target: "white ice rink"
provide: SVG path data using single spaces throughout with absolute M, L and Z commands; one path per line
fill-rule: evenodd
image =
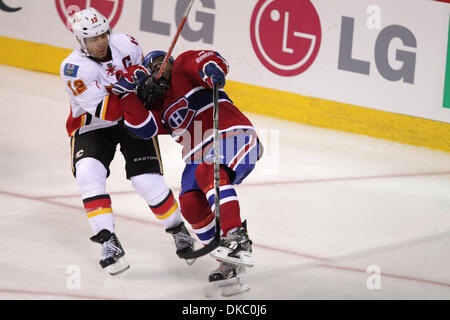
M 233 297 L 233 299 L 450 299 L 450 154 L 368 137 L 293 123 L 249 114 L 266 148 L 266 154 L 253 173 L 237 188 L 243 218 L 247 218 L 249 233 L 254 242 L 254 268 L 247 271 L 251 291 Z M 172 238 L 159 223 L 125 178 L 123 158 L 119 151 L 113 162 L 107 188 L 111 195 L 116 216 L 116 231 L 127 254 L 130 270 L 115 277 L 108 276 L 99 266 L 100 246 L 90 241 L 91 232 L 70 167 L 70 148 L 64 125 L 68 114 L 68 97 L 59 76 L 0 66 L 0 299 L 205 299 L 209 271 L 216 267 L 216 261 L 207 255 L 190 267 L 176 256 Z M 182 163 L 179 146 L 169 137 L 160 137 L 167 184 L 178 194 Z M 369 290 L 367 284 L 377 276 L 366 272 L 369 267 L 380 270 L 380 288 Z M 79 288 L 73 286 L 77 269 L 80 276 Z

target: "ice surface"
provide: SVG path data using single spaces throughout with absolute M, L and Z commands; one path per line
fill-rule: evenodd
M 266 154 L 255 170 L 237 190 L 241 203 L 242 217 L 247 219 L 249 232 L 254 244 L 254 268 L 248 270 L 248 280 L 252 289 L 231 299 L 450 299 L 450 154 L 358 135 L 303 125 L 249 114 L 266 148 Z M 217 262 L 209 256 L 198 259 L 191 267 L 176 257 L 172 236 L 167 234 L 125 178 L 123 158 L 118 151 L 113 162 L 107 188 L 111 195 L 116 219 L 116 231 L 125 250 L 130 270 L 113 278 L 98 266 L 100 246 L 89 241 L 91 233 L 70 167 L 70 146 L 65 130 L 65 121 L 69 111 L 68 98 L 59 76 L 0 66 L 0 199 L 2 206 L 0 217 L 0 299 L 205 299 L 209 271 L 216 267 Z M 180 147 L 169 137 L 160 137 L 167 184 L 178 194 L 181 170 Z M 374 277 L 366 271 L 371 265 L 380 270 L 381 289 L 368 290 L 367 282 Z

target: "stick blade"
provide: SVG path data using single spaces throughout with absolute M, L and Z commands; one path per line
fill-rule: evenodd
M 220 243 L 220 240 L 216 238 L 215 237 L 212 241 L 205 246 L 197 250 L 188 252 L 180 255 L 181 258 L 186 259 L 194 259 L 205 255 L 209 253 L 218 247 Z

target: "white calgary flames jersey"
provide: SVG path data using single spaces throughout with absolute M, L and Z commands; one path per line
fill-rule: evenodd
M 108 119 L 108 102 L 112 85 L 117 81 L 116 72 L 134 64 L 140 64 L 143 59 L 143 53 L 141 48 L 137 41 L 132 37 L 124 34 L 114 34 L 110 36 L 109 46 L 111 50 L 112 60 L 105 62 L 98 62 L 89 57 L 79 48 L 71 53 L 62 63 L 60 69 L 60 73 L 66 89 L 70 97 L 70 114 L 66 125 L 69 136 L 73 135 L 78 131 L 79 134 L 96 129 L 109 127 L 117 124 L 118 119 Z

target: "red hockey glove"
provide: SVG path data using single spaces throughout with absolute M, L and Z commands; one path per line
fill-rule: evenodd
M 131 92 L 136 92 L 136 88 L 138 84 L 144 80 L 147 75 L 149 75 L 149 71 L 141 65 L 133 65 L 126 68 L 126 71 L 119 70 L 116 74 L 118 81 L 113 85 L 112 92 L 117 95 L 123 94 Z

